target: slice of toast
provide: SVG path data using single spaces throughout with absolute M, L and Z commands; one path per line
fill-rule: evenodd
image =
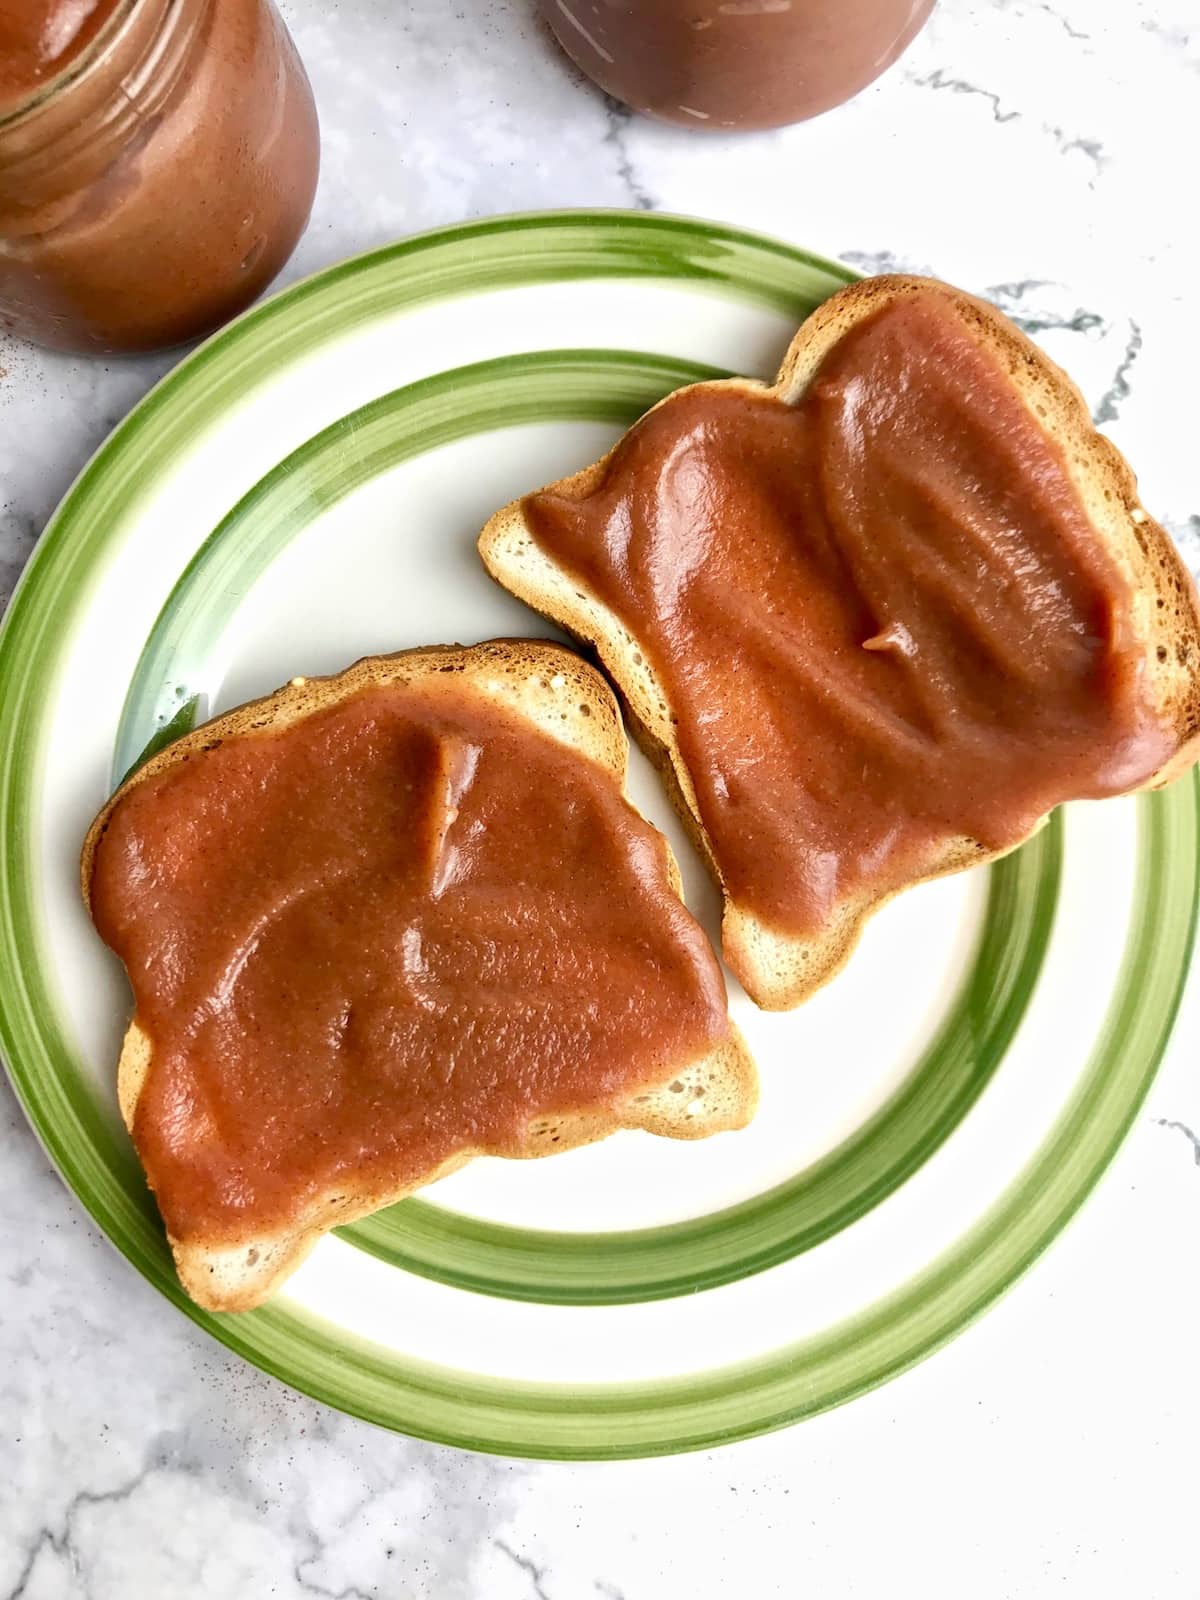
M 465 1143 L 411 1182 L 341 1180 L 333 1192 L 321 1192 L 281 1224 L 213 1237 L 167 1230 L 181 1282 L 194 1301 L 212 1311 L 239 1311 L 260 1305 L 298 1265 L 324 1232 L 392 1203 L 480 1154 L 533 1157 L 565 1151 L 626 1127 L 688 1140 L 746 1124 L 758 1098 L 756 1071 L 744 1043 L 723 1012 L 720 1031 L 687 1059 L 653 1060 L 616 1100 L 584 1103 L 532 1118 L 517 1139 L 495 1147 Z M 468 695 L 575 753 L 580 762 L 597 764 L 611 781 L 615 795 L 623 794 L 628 748 L 615 697 L 599 673 L 561 645 L 516 639 L 465 647 L 430 647 L 362 661 L 335 677 L 294 680 L 274 694 L 226 713 L 162 750 L 126 780 L 92 824 L 83 847 L 81 868 L 84 900 L 92 910 L 98 854 L 119 807 L 132 792 L 223 746 L 280 731 L 362 692 L 383 687 Z M 154 1072 L 154 1042 L 134 1013 L 117 1064 L 121 1115 L 137 1144 L 144 1091 Z M 624 802 L 638 829 L 656 851 L 663 895 L 672 907 L 682 894 L 678 870 L 666 841 Z M 723 995 L 719 969 L 698 927 L 683 913 L 697 966 L 705 964 L 705 981 Z
M 1132 471 L 1111 443 L 1095 431 L 1082 396 L 1071 380 L 994 307 L 932 279 L 884 276 L 861 281 L 835 294 L 801 325 L 771 386 L 740 377 L 697 386 L 665 398 L 654 411 L 696 391 L 733 391 L 795 404 L 804 397 L 829 353 L 852 328 L 905 296 L 933 293 L 978 346 L 998 364 L 1043 433 L 1058 444 L 1091 526 L 1131 589 L 1131 624 L 1144 651 L 1144 678 L 1159 719 L 1169 733 L 1170 753 L 1142 787 L 1158 786 L 1189 767 L 1200 753 L 1200 613 L 1194 584 L 1169 536 L 1142 509 Z M 633 732 L 661 773 L 689 834 L 724 892 L 723 949 L 730 966 L 758 1005 L 783 1010 L 799 1003 L 841 969 L 855 945 L 867 918 L 898 890 L 870 888 L 840 899 L 815 935 L 802 937 L 769 925 L 730 895 L 712 838 L 703 825 L 695 784 L 681 751 L 675 709 L 655 670 L 634 618 L 626 617 L 538 544 L 524 497 L 499 510 L 482 529 L 478 548 L 488 570 L 506 589 L 595 649 L 627 706 Z M 992 850 L 972 836 L 938 837 L 900 888 L 992 859 L 1015 846 Z M 585 500 L 601 488 L 618 445 L 600 461 L 542 491 L 558 503 Z

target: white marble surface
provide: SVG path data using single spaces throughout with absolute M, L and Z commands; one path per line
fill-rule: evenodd
M 766 1596 L 1196 1600 L 1200 1312 L 1200 1092 L 1193 1049 L 1176 1049 L 1109 1178 L 1068 1234 L 1004 1303 L 946 1351 L 881 1392 L 782 1435 L 679 1461 L 573 1467 L 500 1462 L 394 1438 L 301 1399 L 217 1347 L 164 1304 L 110 1249 L 49 1169 L 5 1087 L 0 1095 L 0 1596 L 8 1600 L 434 1597 L 438 1600 L 629 1600 Z M 862 265 L 926 268 L 999 299 L 1076 375 L 1098 417 L 1139 467 L 1145 498 L 1200 563 L 1200 499 L 1194 398 L 1200 343 L 1194 156 L 1200 144 L 1200 17 L 1194 0 L 946 0 L 903 64 L 855 104 L 805 127 L 761 137 L 705 139 L 633 120 L 581 85 L 516 0 L 295 0 L 286 8 L 316 88 L 324 130 L 324 173 L 313 222 L 287 276 L 416 229 L 488 212 L 569 205 L 631 205 L 705 214 L 761 228 Z M 75 362 L 0 343 L 0 598 L 7 592 L 53 505 L 87 455 L 169 361 Z

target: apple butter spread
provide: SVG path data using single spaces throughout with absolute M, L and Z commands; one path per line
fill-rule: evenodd
M 898 298 L 843 333 L 798 402 L 721 385 L 682 391 L 642 419 L 620 442 L 592 493 L 580 499 L 544 491 L 523 502 L 534 541 L 614 614 L 647 657 L 674 717 L 676 738 L 727 895 L 779 932 L 801 937 L 818 933 L 835 906 L 861 893 L 871 900 L 907 884 L 938 842 L 967 837 L 994 851 L 1016 843 L 1058 802 L 1121 792 L 1152 776 L 1175 745 L 1150 703 L 1126 580 L 1092 530 L 1059 446 L 1043 431 L 1002 368 L 933 292 Z
M 394 1192 L 465 1149 L 511 1150 L 533 1118 L 609 1106 L 730 1037 L 723 977 L 703 932 L 669 886 L 665 841 L 627 804 L 612 773 L 506 709 L 447 680 L 446 687 L 395 684 L 366 688 L 284 727 L 235 735 L 133 785 L 115 806 L 95 854 L 90 904 L 100 934 L 124 961 L 153 1057 L 134 1117 L 134 1139 L 172 1237 L 220 1240 L 293 1220 L 346 1182 Z
M 0 0 L 0 110 L 7 103 L 31 93 L 59 72 L 88 44 L 120 0 Z
M 0 327 L 48 346 L 81 351 L 128 352 L 176 344 L 206 332 L 254 300 L 285 263 L 306 223 L 318 173 L 318 136 L 314 104 L 303 67 L 270 0 L 0 0 Z
M 542 14 L 555 36 L 580 69 L 609 94 L 640 111 L 694 128 L 716 130 L 768 128 L 809 118 L 851 99 L 892 64 L 915 37 L 932 10 L 933 0 L 540 0 Z

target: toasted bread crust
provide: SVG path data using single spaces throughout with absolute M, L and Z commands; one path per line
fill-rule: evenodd
M 1134 628 L 1145 644 L 1148 679 L 1160 717 L 1175 739 L 1174 753 L 1143 787 L 1159 787 L 1200 759 L 1200 605 L 1194 584 L 1170 537 L 1140 505 L 1134 473 L 1111 442 L 1096 432 L 1081 393 L 1067 375 L 994 307 L 947 285 L 918 276 L 886 275 L 852 283 L 816 309 L 797 331 L 773 384 L 738 377 L 691 386 L 702 391 L 728 389 L 798 403 L 828 352 L 851 328 L 888 304 L 917 292 L 937 292 L 979 345 L 997 358 L 1040 428 L 1059 443 L 1090 521 L 1132 588 Z M 725 958 L 753 1000 L 764 1009 L 790 1009 L 842 969 L 868 920 L 896 891 L 845 901 L 818 938 L 801 939 L 776 932 L 730 899 L 700 817 L 695 790 L 680 751 L 668 698 L 638 644 L 612 612 L 554 564 L 535 543 L 520 499 L 497 511 L 481 532 L 478 549 L 488 570 L 505 588 L 594 649 L 618 689 L 639 744 L 661 773 L 686 829 L 724 894 L 722 937 Z M 1004 855 L 967 837 L 940 840 L 909 886 Z M 600 485 L 614 452 L 546 489 L 565 499 L 584 499 Z
M 169 1239 L 182 1285 L 193 1300 L 208 1310 L 230 1312 L 254 1308 L 271 1295 L 329 1229 L 366 1215 L 457 1169 L 479 1153 L 531 1159 L 602 1139 L 620 1128 L 638 1128 L 665 1136 L 690 1139 L 746 1125 L 757 1103 L 757 1073 L 745 1044 L 733 1026 L 727 1040 L 697 1060 L 663 1063 L 655 1077 L 621 1103 L 567 1116 L 534 1119 L 515 1148 L 462 1150 L 412 1184 L 384 1191 L 346 1189 L 323 1196 L 287 1229 L 234 1240 Z M 525 715 L 542 731 L 605 767 L 623 787 L 629 751 L 617 703 L 602 675 L 563 645 L 533 640 L 497 640 L 471 647 L 427 647 L 366 659 L 335 676 L 294 680 L 273 694 L 224 713 L 162 750 L 131 775 L 100 812 L 86 835 L 81 858 L 82 890 L 89 910 L 96 850 L 118 803 L 132 788 L 228 740 L 286 726 L 367 687 L 398 683 L 463 685 Z M 132 1134 L 139 1099 L 153 1064 L 153 1043 L 134 1018 L 126 1031 L 118 1063 L 118 1100 L 124 1122 Z M 667 846 L 667 875 L 674 893 L 681 894 L 678 867 Z M 589 715 L 562 716 L 564 707 L 576 711 L 585 704 Z

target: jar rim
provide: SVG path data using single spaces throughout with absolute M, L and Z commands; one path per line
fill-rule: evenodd
M 0 110 L 0 132 L 29 115 L 87 73 L 96 60 L 104 54 L 134 11 L 142 4 L 144 0 L 116 0 L 112 10 L 93 36 L 76 55 L 71 56 L 59 72 L 5 109 Z

